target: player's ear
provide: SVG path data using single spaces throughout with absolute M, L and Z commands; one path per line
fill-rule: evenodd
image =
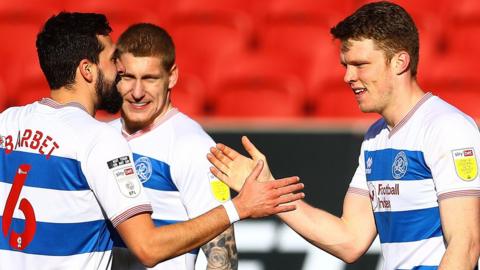
M 170 70 L 169 78 L 169 82 L 168 89 L 172 89 L 176 84 L 178 79 L 178 68 L 176 64 L 174 64 Z
M 82 59 L 84 60 L 81 60 L 79 65 L 78 68 L 81 75 L 87 82 L 92 82 L 94 79 L 94 68 L 95 70 L 93 63 L 86 59 Z
M 392 60 L 394 65 L 395 71 L 396 74 L 399 75 L 407 71 L 409 67 L 410 63 L 410 55 L 405 51 L 401 51 L 396 54 L 395 55 Z

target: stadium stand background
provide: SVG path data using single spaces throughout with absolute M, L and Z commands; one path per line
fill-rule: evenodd
M 174 104 L 183 111 L 200 121 L 215 139 L 240 148 L 239 136 L 248 133 L 269 157 L 274 173 L 279 176 L 300 175 L 306 184 L 307 202 L 340 215 L 342 198 L 354 169 L 364 129 L 379 116 L 360 113 L 351 90 L 342 82 L 343 70 L 339 62 L 337 49 L 329 34 L 329 28 L 368 0 L 161 0 L 85 0 L 81 1 L 39 0 L 11 1 L 1 0 L 0 5 L 0 56 L 2 67 L 0 71 L 0 111 L 10 106 L 26 104 L 48 95 L 49 90 L 39 66 L 35 48 L 36 35 L 45 19 L 62 10 L 105 13 L 111 22 L 114 39 L 129 25 L 136 22 L 151 22 L 161 25 L 171 33 L 177 46 L 177 61 L 180 71 L 179 85 L 173 89 Z M 420 86 L 447 100 L 475 118 L 480 120 L 480 93 L 477 89 L 480 79 L 475 66 L 480 52 L 480 0 L 400 0 L 394 1 L 407 9 L 415 18 L 420 34 L 420 59 L 419 70 Z M 253 222 L 241 222 L 236 225 L 241 270 L 306 269 L 379 269 L 381 263 L 377 245 L 357 263 L 348 266 L 317 250 L 275 219 L 271 218 Z M 106 121 L 112 117 L 99 113 L 98 117 Z

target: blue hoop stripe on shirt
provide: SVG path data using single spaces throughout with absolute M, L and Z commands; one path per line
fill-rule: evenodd
M 156 159 L 146 156 L 144 156 L 133 153 L 133 157 L 135 161 L 142 157 L 146 157 L 150 160 L 152 168 L 152 173 L 150 177 L 147 181 L 143 182 L 143 186 L 147 188 L 164 191 L 178 191 L 178 189 L 173 182 L 170 172 L 170 166 L 166 163 Z
M 107 251 L 112 249 L 113 243 L 110 237 L 110 232 L 107 227 L 107 222 L 103 220 L 75 223 L 62 223 L 36 222 L 36 230 L 32 242 L 22 251 L 23 253 L 53 256 L 67 256 L 86 253 Z M 0 234 L 0 250 L 13 250 L 8 243 L 12 228 L 18 233 L 22 232 L 24 228 L 24 220 L 14 218 L 7 238 Z M 0 223 L 3 217 L 0 216 Z
M 18 151 L 14 151 L 8 154 L 5 153 L 5 149 L 0 149 L 0 182 L 12 184 L 14 178 L 20 165 L 23 164 L 28 164 L 32 167 L 28 173 L 25 186 L 58 190 L 77 191 L 90 189 L 86 179 L 81 170 L 80 162 L 76 160 L 68 158 L 55 156 L 51 156 L 47 160 L 45 155 Z
M 364 151 L 365 163 L 365 168 L 368 169 L 367 163 L 370 157 L 372 159 L 371 168 L 371 173 L 366 173 L 367 181 L 386 181 L 390 180 L 394 181 L 403 180 L 419 180 L 432 179 L 431 169 L 426 164 L 423 152 L 419 151 L 402 150 L 394 149 L 381 149 L 383 150 L 369 151 Z M 393 176 L 392 166 L 397 155 L 401 150 L 405 153 L 408 162 L 406 174 L 397 180 Z
M 432 207 L 434 208 L 429 208 L 417 210 L 404 211 L 388 212 L 374 212 L 375 220 L 381 243 L 386 243 L 409 242 L 422 240 L 443 235 L 441 229 L 439 207 Z

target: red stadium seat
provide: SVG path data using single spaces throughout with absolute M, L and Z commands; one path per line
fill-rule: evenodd
M 304 115 L 304 91 L 300 80 L 289 71 L 291 67 L 286 66 L 278 55 L 260 54 L 256 55 L 252 54 L 244 54 L 226 62 L 234 64 L 220 69 L 217 73 L 213 104 L 214 115 L 218 116 L 239 117 L 268 117 L 272 118 L 297 117 Z
M 134 23 L 147 22 L 159 24 L 159 23 L 163 24 L 167 19 L 169 9 L 163 9 L 161 8 L 163 2 L 151 0 L 139 0 L 135 1 L 123 0 L 104 0 L 100 1 L 96 0 L 84 0 L 71 5 L 73 10 L 81 12 L 91 12 L 102 13 L 106 15 L 113 30 L 112 37 L 116 40 L 123 31 L 129 26 Z M 156 11 L 162 9 L 162 14 Z
M 35 46 L 36 36 L 40 29 L 40 25 L 30 24 L 19 24 L 8 22 L 0 22 L 0 34 L 3 38 L 2 42 L 0 45 L 0 57 L 2 60 L 2 64 L 9 67 L 0 70 L 1 77 L 5 79 L 6 88 L 11 88 L 13 82 L 18 80 L 22 75 L 18 70 L 23 61 L 31 62 L 37 58 L 36 45 Z M 31 59 L 24 59 L 29 58 Z
M 70 1 L 43 0 L 41 1 L 0 1 L 0 21 L 9 21 L 16 24 L 31 23 L 37 24 L 38 28 L 43 24 L 46 19 L 55 14 L 67 8 Z
M 396 3 L 402 7 L 416 20 L 420 19 L 425 16 L 430 17 L 440 17 L 444 15 L 450 9 L 451 1 L 453 0 L 419 0 L 415 1 L 407 0 L 393 0 L 392 2 Z M 358 0 L 357 3 L 357 8 L 366 3 L 373 2 L 377 2 L 373 0 Z
M 292 1 L 290 0 L 264 0 L 255 2 L 255 12 L 262 24 L 267 23 L 275 23 L 280 21 L 303 22 L 309 22 L 322 23 L 327 26 L 331 26 L 336 23 L 352 11 L 351 1 L 346 0 L 336 1 L 301 0 Z
M 184 1 L 180 2 L 171 19 L 168 30 L 172 36 L 176 46 L 177 60 L 180 69 L 196 75 L 208 83 L 211 69 L 215 64 L 226 56 L 235 53 L 239 53 L 247 49 L 251 35 L 252 24 L 248 16 L 244 13 L 234 9 L 226 4 L 220 4 L 226 1 L 212 1 L 218 6 L 203 4 L 210 1 L 202 1 Z
M 6 95 L 6 91 L 4 83 L 0 80 L 0 112 L 4 111 L 7 108 L 8 104 L 8 96 Z
M 37 26 L 21 24 L 19 25 L 12 25 L 12 27 L 2 27 L 6 25 L 0 26 L 0 29 L 6 31 L 17 38 L 6 40 L 3 47 L 1 48 L 0 57 L 2 57 L 2 63 L 9 67 L 0 71 L 0 77 L 4 78 L 4 82 L 6 90 L 3 94 L 7 97 L 9 105 L 18 105 L 23 96 L 30 96 L 31 94 L 27 90 L 19 91 L 19 85 L 31 80 L 34 77 L 43 77 L 39 64 L 35 43 L 37 32 Z M 38 72 L 39 76 L 31 75 Z M 34 72 L 30 71 L 35 68 Z M 23 33 L 20 35 L 17 33 Z
M 318 68 L 333 65 L 339 65 L 339 49 L 335 44 L 329 32 L 329 28 L 322 25 L 323 24 L 297 23 L 284 22 L 286 23 L 269 24 L 264 27 L 259 38 L 259 43 L 263 50 L 277 51 L 281 52 L 283 56 L 292 66 L 296 66 L 296 75 L 300 77 L 304 83 L 307 90 L 307 94 L 310 96 L 314 94 L 316 85 L 329 76 L 328 69 L 323 70 Z
M 253 0 L 231 0 L 227 1 L 221 0 L 179 0 L 175 1 L 175 4 L 172 8 L 171 1 L 167 0 L 163 0 L 171 5 L 168 7 L 176 13 L 187 14 L 189 13 L 194 14 L 203 14 L 205 15 L 215 13 L 220 14 L 239 13 L 237 12 L 246 13 L 251 9 L 251 5 L 257 2 Z
M 20 68 L 21 72 L 21 78 L 13 84 L 11 89 L 9 89 L 10 98 L 12 104 L 17 105 L 25 105 L 41 99 L 50 96 L 50 90 L 47 82 L 42 71 L 41 70 L 37 59 L 29 63 L 27 62 Z
M 447 82 L 451 84 L 477 83 L 477 85 L 480 81 L 477 70 L 476 56 L 480 53 L 480 20 L 478 23 L 473 21 L 460 23 L 452 21 L 445 36 L 445 50 L 443 54 L 437 58 L 437 62 L 428 67 L 428 76 L 430 80 L 437 80 L 443 83 Z
M 205 86 L 201 80 L 194 75 L 186 74 L 180 72 L 179 79 L 176 86 L 172 90 L 171 94 L 172 104 L 176 107 L 182 112 L 192 117 L 201 116 L 204 114 L 205 103 L 206 97 L 206 91 Z
M 480 22 L 480 2 L 477 0 L 458 0 L 451 4 L 449 11 L 449 15 L 452 20 L 458 23 L 465 23 Z

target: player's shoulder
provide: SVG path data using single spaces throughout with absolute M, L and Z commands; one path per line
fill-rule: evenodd
M 58 121 L 57 126 L 63 130 L 67 134 L 71 134 L 72 137 L 75 137 L 82 141 L 86 142 L 91 141 L 89 142 L 103 141 L 101 142 L 109 141 L 113 142 L 123 138 L 121 135 L 114 127 L 103 121 L 100 121 L 93 117 L 85 111 L 71 109 L 64 112 L 58 115 Z
M 210 147 L 214 145 L 214 141 L 208 134 L 201 126 L 200 124 L 188 116 L 180 112 L 179 112 L 173 116 L 171 120 L 172 136 L 174 143 L 173 142 L 175 150 L 180 152 L 183 148 L 185 151 L 196 151 L 196 149 L 202 152 Z
M 439 127 L 445 128 L 446 127 L 456 127 L 465 125 L 471 127 L 477 128 L 475 121 L 468 115 L 463 112 L 459 109 L 437 96 L 432 96 L 425 105 L 423 114 L 424 116 L 422 126 L 426 128 Z
M 21 106 L 14 106 L 7 108 L 2 112 L 0 114 L 0 119 L 7 119 L 18 118 L 28 114 L 35 110 L 36 106 L 37 106 L 36 103 L 31 103 L 33 104 L 29 104 Z
M 122 129 L 122 122 L 121 118 L 117 118 L 113 120 L 112 120 L 108 122 L 107 121 L 108 125 L 109 125 L 113 127 L 114 129 L 118 131 Z
M 179 140 L 184 141 L 190 140 L 211 139 L 207 133 L 198 122 L 186 115 L 181 112 L 179 112 L 173 116 L 171 120 L 171 125 L 174 132 L 175 137 Z

